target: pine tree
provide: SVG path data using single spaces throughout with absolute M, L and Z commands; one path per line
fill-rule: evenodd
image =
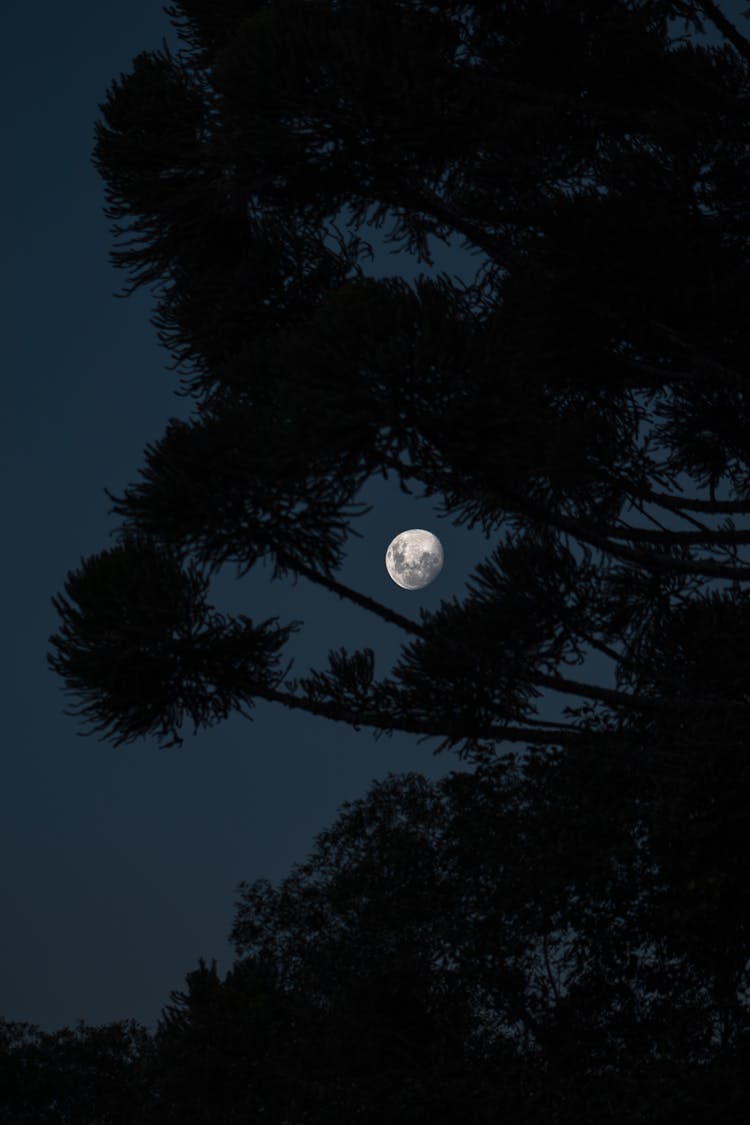
M 631 745 L 633 732 L 700 745 L 705 720 L 744 737 L 750 701 L 742 676 L 719 689 L 697 670 L 707 661 L 703 623 L 719 595 L 728 632 L 711 667 L 747 667 L 750 645 L 744 627 L 750 443 L 748 384 L 748 42 L 713 3 L 531 0 L 506 4 L 331 3 L 315 0 L 212 4 L 189 1 L 170 8 L 185 48 L 142 53 L 107 93 L 94 149 L 118 240 L 114 261 L 158 294 L 155 322 L 198 406 L 189 423 L 171 420 L 162 439 L 147 448 L 142 480 L 111 501 L 122 522 L 119 546 L 84 562 L 55 604 L 64 623 L 49 660 L 96 728 L 119 740 L 154 734 L 177 741 L 185 714 L 199 728 L 261 698 L 376 730 L 417 732 L 479 759 L 503 743 L 568 745 L 585 735 Z M 359 488 L 377 472 L 420 490 L 457 524 L 482 525 L 491 549 L 463 598 L 410 621 L 335 579 L 347 536 L 356 533 Z M 273 562 L 275 579 L 299 574 L 395 623 L 409 638 L 390 678 L 375 680 L 373 651 L 329 653 L 329 669 L 296 682 L 280 673 L 281 647 L 297 623 L 231 621 L 209 612 L 200 577 L 233 559 L 244 573 L 263 557 Z M 460 234 L 484 262 L 471 286 L 449 278 L 367 278 L 362 223 L 381 226 L 388 213 L 396 217 L 393 241 L 430 264 L 428 238 Z M 604 689 L 569 671 L 593 651 L 609 658 L 614 683 Z M 565 722 L 540 721 L 536 703 L 550 689 L 573 697 Z M 723 33 L 721 47 L 699 46 L 689 36 L 703 21 Z M 680 668 L 659 646 L 680 630 Z M 670 33 L 668 19 L 680 17 L 687 34 Z M 347 208 L 352 219 L 346 233 L 336 221 Z
M 338 840 L 364 851 L 354 876 L 322 857 L 310 876 L 335 872 L 325 892 L 297 877 L 280 893 L 255 886 L 235 930 L 242 956 L 267 958 L 301 988 L 289 998 L 265 970 L 247 969 L 260 1014 L 247 1017 L 240 978 L 225 986 L 203 968 L 161 1031 L 165 1067 L 197 1058 L 228 1012 L 277 1037 L 279 1074 L 304 1076 L 287 1105 L 273 1083 L 248 1102 L 323 1120 L 349 1119 L 373 1105 L 394 1120 L 418 1120 L 435 1081 L 428 1043 L 467 1120 L 496 1120 L 498 1104 L 533 1121 L 743 1121 L 747 1118 L 748 848 L 750 669 L 750 528 L 750 262 L 750 41 L 712 0 L 438 0 L 430 5 L 411 0 L 181 0 L 170 9 L 185 47 L 144 53 L 106 95 L 94 150 L 118 238 L 113 260 L 156 296 L 155 324 L 197 406 L 190 422 L 173 421 L 146 454 L 140 482 L 110 498 L 122 523 L 117 546 L 87 559 L 68 576 L 50 661 L 94 729 L 117 743 L 149 735 L 177 742 L 186 716 L 197 730 L 264 699 L 350 724 L 432 738 L 476 763 L 476 774 L 452 780 L 456 810 L 446 833 L 431 794 L 415 783 L 377 807 L 393 835 L 366 848 L 364 813 Z M 337 580 L 348 535 L 356 533 L 360 488 L 377 473 L 427 497 L 455 524 L 482 527 L 489 551 L 458 598 L 412 621 Z M 374 650 L 330 650 L 326 668 L 292 680 L 283 649 L 298 623 L 224 616 L 206 603 L 208 575 L 230 560 L 243 572 L 270 559 L 275 580 L 300 575 L 401 628 L 406 642 L 391 675 L 377 679 Z M 472 285 L 439 276 L 368 278 L 366 229 L 392 217 L 395 245 L 430 266 L 429 239 L 461 236 L 480 262 Z M 383 1055 L 388 1076 L 417 1051 L 416 1081 L 395 1100 L 394 1084 L 366 1085 L 367 1044 L 386 1042 L 407 983 L 411 988 L 405 1051 Z M 490 987 L 502 1031 L 469 1048 L 473 996 Z M 320 1079 L 322 1026 L 345 1053 L 344 1072 Z M 589 683 L 581 667 L 592 652 L 609 660 L 611 684 Z M 458 984 L 428 960 L 447 949 L 464 958 Z M 561 721 L 539 718 L 548 691 L 571 699 Z M 394 832 L 390 810 L 400 800 L 417 836 Z M 522 769 L 493 759 L 514 746 L 528 750 Z M 452 1056 L 480 1092 L 449 1081 Z M 298 1021 L 285 1055 L 278 1019 Z M 357 909 L 342 938 L 341 901 Z M 369 934 L 370 978 L 357 959 Z M 695 39 L 704 27 L 720 36 L 716 47 Z M 394 880 L 372 882 L 387 859 Z M 382 929 L 373 935 L 367 892 Z

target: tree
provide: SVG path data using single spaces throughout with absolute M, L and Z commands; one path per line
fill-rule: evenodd
M 201 958 L 198 969 L 188 973 L 185 993 L 173 992 L 160 1020 L 153 1039 L 154 1064 L 148 1074 L 153 1092 L 153 1125 L 215 1125 L 239 1125 L 250 1120 L 280 1121 L 296 1119 L 299 1111 L 299 1081 L 294 1072 L 284 1067 L 290 1044 L 303 1024 L 310 1030 L 304 998 L 288 994 L 280 987 L 278 967 L 266 958 L 246 958 L 234 966 L 221 981 L 214 961 L 209 970 Z
M 93 1027 L 79 1023 L 73 1028 L 62 1028 L 54 1032 L 44 1032 L 34 1025 L 0 1020 L 0 1122 L 5 1125 L 129 1125 L 143 1120 L 153 1101 L 153 1090 L 146 1080 L 152 1056 L 152 1040 L 145 1028 L 133 1020 Z
M 223 979 L 202 960 L 165 1007 L 153 1037 L 133 1024 L 42 1033 L 22 1025 L 2 1025 L 0 1121 L 79 1125 L 214 1125 L 261 1119 L 275 1125 L 436 1121 L 480 1125 L 506 1118 L 560 1125 L 596 1125 L 607 1119 L 634 1125 L 708 1120 L 739 1125 L 748 1113 L 749 1014 L 746 1005 L 727 1006 L 706 962 L 691 891 L 683 886 L 679 912 L 673 872 L 663 864 L 660 828 L 664 805 L 657 790 L 648 791 L 630 759 L 614 785 L 610 760 L 581 745 L 561 751 L 511 756 L 433 782 L 418 774 L 390 775 L 342 809 L 334 824 L 317 838 L 312 853 L 275 887 L 263 879 L 240 884 L 231 936 L 237 958 Z
M 660 907 L 669 879 L 661 870 L 653 816 L 662 805 L 644 796 L 640 778 L 615 788 L 595 749 L 537 752 L 454 774 L 435 783 L 418 774 L 392 775 L 374 784 L 366 797 L 345 805 L 335 823 L 318 837 L 311 855 L 275 887 L 265 880 L 241 885 L 231 935 L 238 958 L 223 982 L 202 963 L 162 1019 L 154 1043 L 162 1072 L 175 1076 L 158 1088 L 170 1122 L 245 1121 L 255 1115 L 271 1122 L 435 1122 L 516 1120 L 599 1125 L 600 1120 L 635 1122 L 743 1121 L 750 1106 L 747 1009 L 733 1011 L 728 1022 L 697 945 L 675 945 L 691 922 Z
M 656 1120 L 711 1104 L 723 1081 L 737 1101 L 723 1103 L 725 1120 L 744 1120 L 750 903 L 746 890 L 750 644 L 746 515 L 750 512 L 748 187 L 750 42 L 710 0 L 521 0 L 465 3 L 183 0 L 170 9 L 186 47 L 142 54 L 107 93 L 94 149 L 118 238 L 114 261 L 158 294 L 155 323 L 197 405 L 190 422 L 170 421 L 161 440 L 147 448 L 141 482 L 110 498 L 122 522 L 118 544 L 69 573 L 50 660 L 95 730 L 117 742 L 152 735 L 178 742 L 185 717 L 198 729 L 263 699 L 383 733 L 409 730 L 490 769 L 499 747 L 526 746 L 529 772 L 471 792 L 470 812 L 511 859 L 516 885 L 491 865 L 486 884 L 479 836 L 460 876 L 494 897 L 474 938 L 479 953 L 503 935 L 489 968 L 465 948 L 460 988 L 423 953 L 467 904 L 428 896 L 424 919 L 373 948 L 373 975 L 361 974 L 348 937 L 312 948 L 296 1063 L 301 1074 L 326 1065 L 317 1050 L 320 1018 L 345 1056 L 356 1094 L 328 1080 L 342 1114 L 371 1105 L 399 1120 L 424 1111 L 437 1076 L 418 1044 L 429 1043 L 446 1079 L 438 1088 L 481 1112 L 507 1094 L 449 1084 L 451 1058 L 479 1083 L 491 1051 L 508 1090 L 532 1094 L 545 1120 Z M 337 580 L 347 535 L 356 533 L 359 489 L 376 472 L 420 490 L 457 524 L 481 525 L 491 549 L 458 598 L 412 621 Z M 407 639 L 393 673 L 377 680 L 373 650 L 330 650 L 327 668 L 293 680 L 282 650 L 297 623 L 225 617 L 206 604 L 207 576 L 229 560 L 243 573 L 270 557 L 275 580 L 299 574 L 400 627 Z M 481 259 L 475 280 L 367 278 L 364 228 L 394 216 L 393 241 L 431 265 L 428 238 L 460 234 Z M 366 1088 L 363 1060 L 391 1029 L 405 988 L 417 1086 Z M 478 1046 L 467 1032 L 477 1014 L 465 972 L 476 989 L 490 988 L 500 1024 Z M 610 661 L 609 687 L 574 672 L 594 651 Z M 561 721 L 539 717 L 547 691 L 571 697 Z M 284 903 L 257 891 L 253 908 L 269 920 Z M 345 984 L 337 991 L 326 948 L 345 958 Z M 290 940 L 275 967 L 284 977 L 302 947 Z M 692 39 L 705 22 L 723 37 L 717 48 Z M 193 987 L 222 998 L 221 982 L 200 976 Z M 175 1031 L 173 1059 L 196 1049 Z M 407 1056 L 384 1053 L 385 1075 Z M 402 841 L 405 855 L 419 868 L 417 845 Z
M 261 698 L 375 729 L 415 731 L 478 758 L 503 742 L 568 745 L 601 714 L 608 746 L 644 721 L 680 722 L 689 742 L 703 713 L 729 714 L 744 733 L 750 704 L 743 680 L 730 699 L 716 700 L 702 681 L 689 697 L 669 678 L 657 684 L 648 672 L 650 649 L 676 616 L 707 611 L 706 588 L 749 578 L 742 554 L 750 533 L 733 521 L 750 510 L 747 293 L 748 43 L 713 4 L 532 0 L 519 4 L 332 3 L 306 0 L 219 6 L 190 1 L 170 8 L 186 48 L 143 53 L 108 93 L 94 148 L 120 244 L 113 260 L 160 294 L 155 321 L 199 404 L 191 422 L 171 420 L 161 441 L 147 448 L 143 480 L 112 501 L 123 521 L 119 545 L 82 563 L 55 604 L 64 624 L 49 659 L 96 729 L 119 741 L 153 733 L 177 741 L 185 714 L 199 728 Z M 468 586 L 469 596 L 411 621 L 336 581 L 343 545 L 362 509 L 355 499 L 366 478 L 378 472 L 424 490 L 454 522 L 480 523 L 495 546 Z M 329 653 L 329 669 L 296 682 L 280 675 L 280 649 L 296 623 L 229 621 L 206 608 L 200 574 L 233 559 L 243 574 L 264 556 L 274 561 L 274 579 L 299 574 L 397 624 L 410 638 L 391 677 L 376 682 L 373 651 Z M 369 246 L 353 229 L 390 214 L 397 216 L 392 237 L 429 263 L 428 237 L 460 233 L 484 261 L 473 286 L 423 276 L 413 288 L 397 277 L 374 281 L 359 265 Z M 565 672 L 594 650 L 610 659 L 615 685 L 607 689 Z M 562 723 L 539 720 L 536 701 L 551 688 L 584 703 Z M 705 19 L 725 34 L 725 45 L 713 49 L 669 34 L 668 17 L 693 30 Z M 163 616 L 154 610 L 169 569 L 179 593 Z M 747 633 L 736 629 L 734 657 L 748 661 Z M 349 236 L 332 220 L 350 209 Z

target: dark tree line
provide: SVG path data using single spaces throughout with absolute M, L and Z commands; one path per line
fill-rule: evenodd
M 61 619 L 49 659 L 93 731 L 117 745 L 146 735 L 174 745 L 186 720 L 199 730 L 266 699 L 380 733 L 411 731 L 455 750 L 475 767 L 434 787 L 416 777 L 389 780 L 337 823 L 305 866 L 281 886 L 244 888 L 233 934 L 239 960 L 224 982 L 203 964 L 169 1008 L 138 1066 L 156 1121 L 488 1121 L 602 1122 L 747 1120 L 748 829 L 750 682 L 750 528 L 750 320 L 750 42 L 717 4 L 703 0 L 521 0 L 465 3 L 183 0 L 169 9 L 185 47 L 141 54 L 103 102 L 94 151 L 118 241 L 113 260 L 156 294 L 155 324 L 197 409 L 146 450 L 140 481 L 110 499 L 121 522 L 116 546 L 83 560 L 53 601 Z M 410 620 L 336 580 L 371 475 L 390 474 L 458 524 L 481 525 L 490 551 L 465 592 Z M 374 650 L 330 650 L 326 669 L 292 680 L 285 646 L 299 623 L 221 614 L 206 599 L 209 575 L 230 560 L 242 574 L 269 557 L 275 580 L 298 574 L 390 621 L 407 636 L 392 674 L 376 678 Z M 428 238 L 461 235 L 479 260 L 475 280 L 368 278 L 366 229 L 392 218 L 392 241 L 431 266 Z M 588 682 L 584 664 L 592 652 L 608 660 L 610 685 Z M 550 690 L 570 697 L 561 721 L 540 718 Z M 712 48 L 695 37 L 705 27 L 721 36 Z
M 732 830 L 711 821 L 669 824 L 662 799 L 645 789 L 638 771 L 614 771 L 598 752 L 575 749 L 507 758 L 432 783 L 419 774 L 391 775 L 342 810 L 334 826 L 319 836 L 312 854 L 276 887 L 264 880 L 240 886 L 231 936 L 237 958 L 223 979 L 202 961 L 164 1010 L 153 1036 L 134 1023 L 51 1033 L 0 1023 L 1 1121 L 19 1125 L 179 1125 L 239 1125 L 246 1122 L 445 1122 L 633 1123 L 744 1122 L 750 1109 L 750 1025 L 739 979 L 747 941 L 741 914 L 726 908 L 746 895 L 747 851 L 722 859 L 704 849 L 709 837 Z

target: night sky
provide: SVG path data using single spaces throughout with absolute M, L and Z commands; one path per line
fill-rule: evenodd
M 169 416 L 188 418 L 193 402 L 175 395 L 179 380 L 149 321 L 153 301 L 147 291 L 118 301 L 126 276 L 108 264 L 112 242 L 103 207 L 103 185 L 90 163 L 94 123 L 108 86 L 141 50 L 178 45 L 166 16 L 152 0 L 102 6 L 92 1 L 71 6 L 13 4 L 2 104 L 17 107 L 7 121 L 13 175 L 4 177 L 6 228 L 3 363 L 13 408 L 3 414 L 4 523 L 9 532 L 3 557 L 7 642 L 3 647 L 4 716 L 1 797 L 3 955 L 0 971 L 0 1016 L 52 1029 L 81 1019 L 94 1024 L 133 1017 L 150 1026 L 201 955 L 224 972 L 231 964 L 230 930 L 238 882 L 263 877 L 276 881 L 309 852 L 316 834 L 332 822 L 341 803 L 364 795 L 373 779 L 413 768 L 435 777 L 462 766 L 456 755 L 433 756 L 434 744 L 409 736 L 382 737 L 259 702 L 252 723 L 239 716 L 194 737 L 188 724 L 182 749 L 160 750 L 155 739 L 121 746 L 78 736 L 79 721 L 62 713 L 76 703 L 46 664 L 49 636 L 60 624 L 50 600 L 80 559 L 112 545 L 117 522 L 103 488 L 118 493 L 138 476 L 146 443 L 160 439 Z M 339 580 L 412 617 L 455 593 L 460 598 L 470 570 L 489 550 L 481 534 L 436 518 L 431 505 L 378 478 L 360 496 L 373 510 L 357 523 L 363 539 L 353 538 Z M 270 564 L 239 580 L 230 564 L 212 582 L 213 604 L 222 611 L 306 622 L 289 644 L 293 676 L 326 665 L 329 648 L 375 648 L 377 674 L 388 672 L 404 636 L 399 629 L 303 580 L 270 582 Z M 424 526 L 439 535 L 447 555 L 443 572 L 425 591 L 404 591 L 391 582 L 383 563 L 389 539 L 406 528 Z M 377 257 L 367 272 L 411 277 L 429 268 L 379 245 L 391 226 L 370 235 Z M 459 244 L 453 252 L 437 244 L 436 267 L 469 279 L 480 265 Z
M 61 624 L 50 600 L 82 558 L 113 545 L 117 522 L 103 489 L 117 493 L 139 478 L 145 444 L 159 440 L 170 417 L 189 418 L 193 401 L 175 395 L 179 380 L 149 321 L 154 301 L 147 292 L 116 300 L 127 276 L 109 265 L 112 240 L 103 208 L 103 185 L 90 163 L 94 123 L 108 87 L 139 51 L 179 44 L 157 0 L 30 4 L 17 0 L 6 6 L 2 104 L 5 111 L 4 240 L 2 365 L 6 405 L 0 414 L 5 535 L 3 593 L 6 642 L 2 647 L 3 721 L 0 785 L 2 956 L 0 963 L 0 1016 L 52 1029 L 81 1020 L 93 1025 L 132 1017 L 153 1028 L 171 989 L 179 989 L 201 955 L 225 973 L 234 953 L 228 941 L 238 882 L 264 877 L 277 881 L 308 854 L 316 834 L 331 824 L 342 802 L 364 796 L 371 782 L 391 771 L 418 770 L 434 778 L 463 767 L 455 754 L 432 755 L 436 740 L 419 744 L 415 736 L 382 737 L 259 702 L 253 723 L 239 716 L 194 737 L 186 725 L 184 746 L 161 751 L 154 739 L 121 746 L 79 736 L 80 721 L 62 712 L 76 703 L 47 665 L 48 638 Z M 356 525 L 363 538 L 351 538 L 340 581 L 417 620 L 420 606 L 434 610 L 444 598 L 462 597 L 472 568 L 492 549 L 481 533 L 439 518 L 431 505 L 378 478 L 358 497 L 373 507 Z M 270 583 L 270 565 L 239 580 L 229 565 L 212 583 L 212 602 L 220 611 L 305 622 L 288 647 L 295 677 L 312 667 L 325 668 L 330 648 L 374 648 L 377 676 L 387 674 L 405 637 L 399 629 L 303 580 Z M 412 592 L 399 589 L 385 573 L 384 554 L 391 537 L 409 527 L 425 527 L 441 537 L 446 566 L 432 587 Z M 367 273 L 411 278 L 429 268 L 381 243 L 391 224 L 367 235 L 378 253 Z M 470 281 L 482 263 L 457 241 L 451 249 L 432 240 L 436 268 Z M 729 15 L 745 5 L 722 5 Z

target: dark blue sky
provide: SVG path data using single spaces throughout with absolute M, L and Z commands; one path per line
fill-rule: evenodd
M 153 1026 L 170 993 L 203 956 L 225 971 L 231 963 L 230 931 L 237 883 L 262 877 L 278 880 L 309 851 L 316 834 L 332 822 L 341 803 L 364 795 L 372 779 L 415 768 L 435 778 L 462 766 L 454 755 L 432 756 L 432 745 L 406 735 L 387 739 L 259 703 L 252 724 L 239 716 L 194 738 L 187 727 L 182 749 L 160 750 L 154 741 L 119 747 L 78 736 L 78 721 L 62 713 L 72 703 L 47 667 L 48 637 L 60 624 L 49 598 L 62 590 L 66 573 L 84 557 L 110 546 L 115 525 L 103 488 L 118 492 L 137 478 L 145 444 L 159 439 L 170 416 L 188 417 L 192 402 L 173 394 L 179 384 L 149 322 L 150 295 L 114 299 L 126 278 L 108 265 L 112 242 L 103 209 L 103 187 L 90 163 L 94 121 L 111 80 L 129 70 L 135 54 L 172 38 L 170 23 L 155 0 L 59 3 L 14 1 L 5 10 L 6 60 L 0 80 L 5 111 L 4 242 L 2 363 L 6 409 L 1 413 L 5 542 L 3 586 L 8 637 L 1 651 L 4 717 L 0 764 L 0 807 L 3 956 L 0 962 L 0 1016 L 55 1028 L 82 1019 L 91 1024 L 132 1017 Z M 471 570 L 491 549 L 480 534 L 436 518 L 430 505 L 378 479 L 361 496 L 374 510 L 358 524 L 364 538 L 353 540 L 340 580 L 410 616 L 462 591 Z M 403 637 L 396 628 L 306 582 L 270 584 L 270 568 L 236 581 L 231 566 L 213 584 L 214 603 L 219 610 L 306 621 L 290 648 L 296 676 L 311 666 L 324 667 L 331 647 L 374 647 L 378 674 L 388 672 Z M 401 591 L 387 576 L 382 557 L 392 536 L 408 527 L 428 527 L 442 538 L 446 567 L 433 586 L 422 592 Z M 457 245 L 452 251 L 434 244 L 436 267 L 469 279 L 480 263 Z M 420 267 L 386 247 L 367 272 L 413 277 Z M 369 235 L 375 247 L 390 227 Z
M 4 176 L 5 251 L 3 368 L 13 408 L 1 415 L 6 546 L 3 556 L 7 643 L 2 647 L 4 699 L 0 802 L 3 957 L 0 963 L 0 1016 L 53 1028 L 81 1019 L 94 1024 L 133 1016 L 149 1025 L 201 955 L 228 969 L 233 951 L 228 943 L 236 886 L 241 879 L 281 878 L 295 860 L 302 860 L 343 801 L 363 796 L 373 778 L 413 768 L 438 777 L 461 763 L 411 736 L 383 738 L 260 703 L 253 723 L 237 717 L 194 738 L 188 726 L 183 748 L 163 751 L 152 741 L 116 748 L 78 735 L 77 721 L 62 714 L 72 703 L 46 665 L 47 639 L 60 623 L 50 600 L 82 557 L 111 546 L 115 521 L 103 487 L 118 492 L 137 477 L 146 442 L 159 439 L 170 416 L 188 417 L 192 402 L 174 394 L 178 382 L 149 322 L 149 294 L 114 299 L 126 278 L 107 263 L 111 245 L 100 180 L 90 164 L 94 120 L 109 84 L 140 50 L 158 48 L 171 25 L 152 1 L 29 5 L 18 1 L 4 22 L 9 50 L 2 78 L 11 175 Z M 378 479 L 362 496 L 374 510 L 359 523 L 363 539 L 354 539 L 340 580 L 411 616 L 462 589 L 469 571 L 487 551 L 482 535 L 434 518 L 431 506 Z M 304 619 L 305 625 L 290 646 L 295 676 L 311 666 L 324 667 L 330 647 L 374 647 L 378 673 L 388 671 L 403 637 L 398 629 L 306 582 L 270 583 L 270 567 L 237 581 L 231 566 L 212 585 L 216 608 L 260 618 Z M 386 575 L 383 558 L 392 535 L 414 525 L 434 529 L 446 548 L 445 568 L 433 586 L 422 592 L 401 591 Z M 371 271 L 413 276 L 417 265 L 385 248 Z M 479 260 L 442 251 L 439 267 L 469 277 Z

